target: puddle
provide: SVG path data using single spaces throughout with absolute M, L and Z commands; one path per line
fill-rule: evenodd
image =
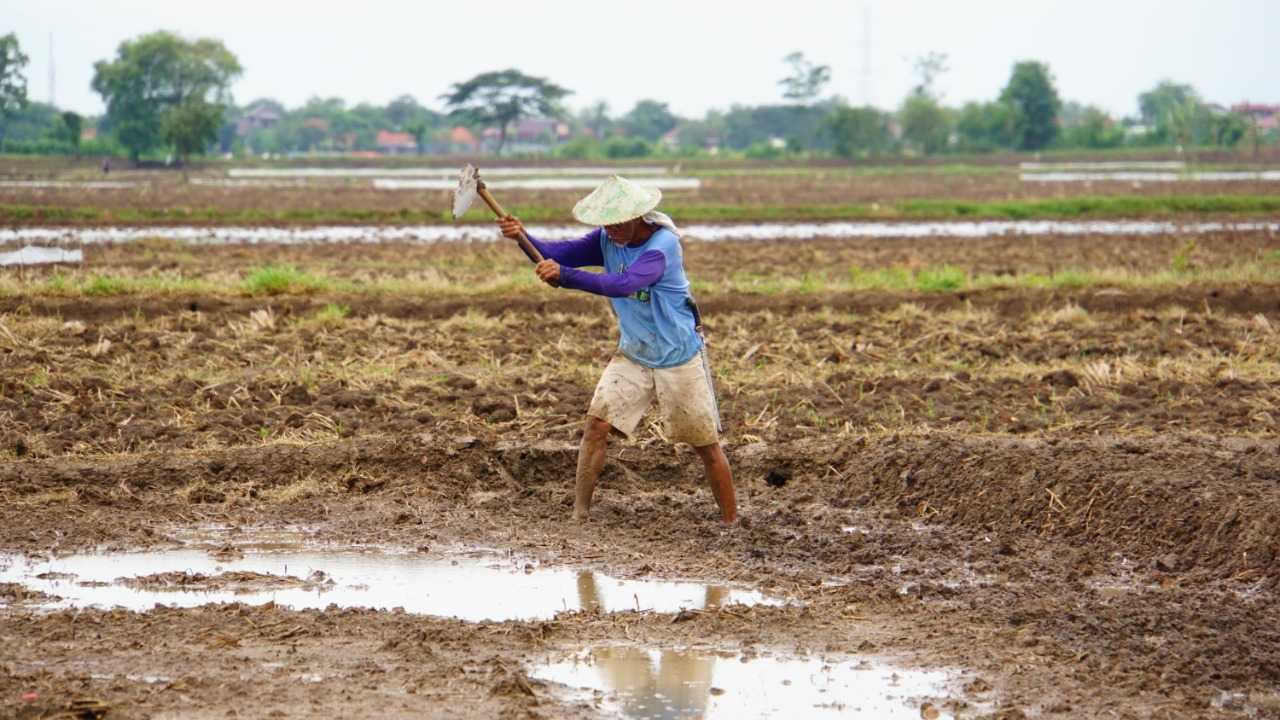
M 149 183 L 134 181 L 42 181 L 30 180 L 26 181 L 0 180 L 0 187 L 64 189 L 65 188 L 80 189 L 125 189 L 149 185 Z
M 497 190 L 530 189 L 543 190 L 588 190 L 596 188 L 602 181 L 598 178 L 587 177 L 581 178 L 568 177 L 564 178 L 523 179 L 486 181 L 486 187 Z M 390 179 L 380 178 L 373 181 L 374 188 L 381 190 L 454 190 L 457 186 L 457 179 Z M 651 187 L 663 190 L 676 190 L 697 189 L 701 187 L 701 181 L 696 178 L 659 178 L 637 177 L 631 179 L 631 183 L 644 187 Z
M 1184 170 L 1187 164 L 1183 161 L 1113 161 L 1091 162 L 1069 162 L 1020 162 L 1020 169 L 1033 171 L 1050 170 L 1075 171 L 1098 170 Z
M 376 168 L 230 168 L 227 173 L 230 178 L 363 178 L 416 177 L 439 177 L 452 179 L 448 189 L 455 187 L 462 165 L 453 165 L 438 167 Z M 621 172 L 628 176 L 667 174 L 667 168 L 658 166 L 596 167 L 588 166 L 536 167 L 481 167 L 483 178 L 500 177 L 606 176 Z
M 1221 182 L 1260 181 L 1271 182 L 1280 181 L 1280 171 L 1230 171 L 1182 173 L 1178 172 L 1137 172 L 1115 171 L 1113 172 L 1059 172 L 1025 173 L 1019 177 L 1024 182 L 1083 182 L 1106 181 L 1135 182 Z
M 585 570 L 540 568 L 524 561 L 492 555 L 443 558 L 410 553 L 346 549 L 288 548 L 273 544 L 259 548 L 246 544 L 217 557 L 196 548 L 111 554 L 83 554 L 45 560 L 0 555 L 0 583 L 10 582 L 60 598 L 43 607 L 122 607 L 143 612 L 158 603 L 182 607 L 223 602 L 274 603 L 296 609 L 322 609 L 329 606 L 386 609 L 402 608 L 407 612 L 476 621 L 546 619 L 559 612 L 583 610 L 609 612 L 641 609 L 667 613 L 735 604 L 781 604 L 755 591 L 689 582 L 624 580 Z
M 833 662 L 811 659 L 760 657 L 750 658 L 730 653 L 648 649 L 636 647 L 601 647 L 579 654 L 568 660 L 533 668 L 530 676 L 604 694 L 607 706 L 628 719 L 704 718 L 710 720 L 722 718 L 853 717 L 883 720 L 952 717 L 939 706 L 956 678 L 944 671 L 908 671 L 865 661 Z M 926 701 L 941 713 L 937 716 L 923 712 Z
M 79 263 L 83 261 L 83 251 L 79 249 L 68 249 L 33 246 L 27 246 L 16 251 L 0 253 L 0 266 L 21 266 L 60 263 Z
M 263 188 L 316 187 L 305 179 L 283 179 L 275 180 L 212 178 L 192 178 L 188 182 L 193 185 L 217 187 L 258 187 Z
M 1103 221 L 944 221 L 922 222 L 751 223 L 683 226 L 685 238 L 700 241 L 771 240 L 800 240 L 822 238 L 865 238 L 906 239 L 932 237 L 975 238 L 998 236 L 1093 235 L 1100 236 L 1150 236 L 1171 234 L 1192 235 L 1226 231 L 1247 232 L 1280 232 L 1280 222 L 1205 222 Z M 134 242 L 146 238 L 170 239 L 196 245 L 289 245 L 349 243 L 374 244 L 389 242 L 428 244 L 443 242 L 496 242 L 500 236 L 492 224 L 463 225 L 269 227 L 233 226 L 195 227 L 50 227 L 0 228 L 0 244 L 37 242 L 88 245 Z M 529 226 L 529 232 L 540 239 L 553 240 L 579 237 L 587 230 L 583 225 Z

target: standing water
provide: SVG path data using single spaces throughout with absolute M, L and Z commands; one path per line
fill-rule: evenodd
M 706 651 L 661 650 L 630 646 L 609 646 L 580 653 L 567 660 L 533 668 L 532 677 L 602 693 L 611 709 L 632 720 L 664 720 L 668 718 L 742 719 L 759 718 L 863 718 L 879 720 L 906 720 L 924 717 L 950 717 L 924 698 L 946 697 L 955 675 L 941 671 L 909 671 L 863 661 L 828 662 L 823 660 L 781 657 L 754 657 Z M 926 703 L 940 714 L 928 713 Z
M 546 619 L 564 611 L 606 612 L 632 610 L 671 612 L 733 604 L 780 604 L 756 591 L 689 582 L 619 579 L 587 570 L 549 569 L 499 556 L 428 557 L 421 554 L 297 547 L 268 550 L 248 548 L 222 560 L 196 548 L 104 554 L 86 554 L 42 560 L 0 555 L 0 583 L 15 583 L 56 598 L 49 603 L 52 607 L 120 607 L 143 611 L 158 603 L 183 607 L 222 602 L 273 603 L 294 609 L 322 609 L 330 605 L 383 609 L 403 608 L 406 612 L 475 621 Z

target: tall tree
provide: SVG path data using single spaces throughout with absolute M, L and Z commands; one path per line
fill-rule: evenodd
M 936 89 L 937 79 L 949 71 L 948 63 L 950 58 L 946 53 L 930 52 L 924 55 L 916 57 L 913 63 L 913 69 L 917 77 L 917 84 L 913 91 L 917 93 L 929 96 L 936 100 L 941 98 Z
M 1151 127 L 1159 127 L 1167 123 L 1170 116 L 1189 102 L 1199 103 L 1199 95 L 1192 85 L 1176 83 L 1170 80 L 1164 80 L 1154 88 L 1140 94 L 1138 98 L 1140 113 L 1143 123 Z
M 236 57 L 219 41 L 207 38 L 188 41 L 172 33 L 160 31 L 120 43 L 115 60 L 96 62 L 92 87 L 103 97 L 117 138 L 135 161 L 145 152 L 158 146 L 165 140 L 164 128 L 166 113 L 175 108 L 186 106 L 181 112 L 185 126 L 196 115 L 230 102 L 230 82 L 243 71 Z
M 791 74 L 778 81 L 783 89 L 783 98 L 801 104 L 810 104 L 818 98 L 826 84 L 830 81 L 830 68 L 826 65 L 815 65 L 807 60 L 802 52 L 797 51 L 785 56 L 783 61 L 791 67 Z
M 191 154 L 202 150 L 216 140 L 222 123 L 223 106 L 209 103 L 197 98 L 192 98 L 165 110 L 161 125 L 161 134 L 164 141 L 173 147 L 177 154 L 181 165 L 185 167 Z
M 562 114 L 560 100 L 572 92 L 543 78 L 530 76 L 514 69 L 507 70 L 483 73 L 461 83 L 454 84 L 452 91 L 441 96 L 454 119 L 475 126 L 497 126 L 499 133 L 499 142 L 495 152 L 500 154 L 505 144 L 509 127 L 522 118 L 535 115 L 554 117 Z
M 972 152 L 988 152 L 1003 148 L 1010 148 L 1013 142 L 1013 110 L 1008 104 L 996 101 L 984 103 L 971 102 L 964 105 L 960 110 L 956 119 L 955 127 L 960 149 Z
M 602 139 L 614 122 L 609 115 L 609 104 L 603 100 L 599 100 L 580 112 L 579 117 L 580 122 L 587 128 L 596 139 Z
M 1000 101 L 1009 105 L 1013 111 L 1013 132 L 1015 148 L 1022 150 L 1040 150 L 1051 144 L 1059 134 L 1058 116 L 1062 105 L 1047 65 L 1034 61 L 1022 61 L 1014 66 L 1010 80 L 1001 93 Z
M 913 67 L 918 81 L 897 112 L 903 139 L 906 144 L 925 154 L 933 154 L 946 148 L 950 140 L 950 120 L 946 109 L 941 105 L 936 88 L 936 80 L 948 71 L 948 56 L 943 53 L 931 52 L 914 60 Z
M 1118 147 L 1124 142 L 1124 132 L 1106 112 L 1096 106 L 1088 106 L 1081 109 L 1073 122 L 1064 124 L 1063 141 L 1067 146 L 1094 149 L 1102 149 Z
M 625 115 L 620 119 L 619 123 L 625 131 L 628 136 L 641 138 L 654 143 L 678 124 L 679 120 L 669 109 L 667 103 L 649 99 L 645 99 L 637 102 L 635 106 Z
M 889 115 L 873 107 L 868 106 L 859 108 L 844 107 L 834 110 L 829 118 L 834 150 L 841 157 L 850 158 L 867 154 L 874 155 L 888 150 L 893 142 Z
M 425 139 L 429 129 L 430 129 L 425 121 L 421 120 L 411 120 L 405 127 L 405 131 L 414 137 L 416 152 L 419 156 L 425 154 Z
M 6 126 L 10 117 L 25 106 L 27 101 L 27 81 L 23 72 L 30 59 L 22 51 L 15 33 L 10 33 L 0 37 L 0 144 L 3 143 Z
M 1203 103 L 1197 91 L 1190 85 L 1164 80 L 1154 88 L 1140 94 L 1138 98 L 1140 114 L 1144 125 L 1148 127 L 1157 142 L 1189 144 L 1191 140 Z
M 416 100 L 413 96 L 406 94 L 393 99 L 387 106 L 385 112 L 387 118 L 395 128 L 406 130 L 411 123 L 421 120 L 425 110 Z
M 61 120 L 60 131 L 66 141 L 72 146 L 75 156 L 78 158 L 80 154 L 80 146 L 83 121 L 80 115 L 72 111 L 66 111 L 61 113 L 60 120 Z
M 945 149 L 949 143 L 950 125 L 946 110 L 931 95 L 918 89 L 908 95 L 899 112 L 899 120 L 901 125 L 903 140 L 924 154 L 934 154 Z

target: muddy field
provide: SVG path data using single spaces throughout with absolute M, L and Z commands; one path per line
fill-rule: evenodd
M 820 167 L 811 172 L 783 172 L 721 171 L 701 177 L 698 189 L 670 189 L 664 193 L 668 203 L 710 207 L 744 206 L 790 208 L 848 204 L 886 204 L 916 200 L 990 201 L 1109 196 L 1202 196 L 1235 195 L 1262 196 L 1273 194 L 1280 183 L 1251 180 L 1223 182 L 1152 182 L 1128 181 L 1068 182 L 1026 182 L 1015 167 L 953 171 L 899 169 L 883 172 Z M 45 208 L 149 212 L 161 207 L 196 220 L 202 215 L 253 212 L 263 207 L 264 192 L 270 194 L 272 212 L 289 214 L 295 221 L 305 221 L 305 213 L 357 215 L 362 212 L 375 213 L 384 221 L 395 221 L 395 214 L 445 210 L 452 204 L 448 190 L 376 190 L 368 178 L 252 181 L 243 186 L 214 186 L 184 182 L 176 172 L 125 171 L 89 180 L 127 184 L 123 187 L 0 187 L 0 205 L 33 206 Z M 569 221 L 568 209 L 582 191 L 502 189 L 501 200 L 509 208 L 566 208 L 560 220 Z M 226 180 L 217 172 L 206 176 L 194 175 L 196 182 Z M 9 178 L 40 180 L 43 174 L 19 173 Z M 680 170 L 671 176 L 698 177 L 698 173 Z
M 0 572 L 40 558 L 103 550 L 195 551 L 219 568 L 124 573 L 0 583 L 0 715 L 44 718 L 72 706 L 109 717 L 700 717 L 747 691 L 729 683 L 728 668 L 777 661 L 815 662 L 829 678 L 860 663 L 885 664 L 907 681 L 920 672 L 949 672 L 943 689 L 842 691 L 810 696 L 777 715 L 891 716 L 859 708 L 889 694 L 905 717 L 1280 717 L 1280 440 L 1280 272 L 1265 282 L 1232 282 L 1239 263 L 1274 263 L 1280 239 L 1268 233 L 1225 232 L 1196 238 L 1025 238 L 689 243 L 686 261 L 699 286 L 744 524 L 721 529 L 694 454 L 649 425 L 634 444 L 614 443 L 589 525 L 570 524 L 571 484 L 581 417 L 616 338 L 604 301 L 508 279 L 525 271 L 513 249 L 502 246 L 187 247 L 162 241 L 88 248 L 85 268 L 9 270 L 0 326 Z M 414 611 L 413 592 L 376 608 L 235 601 L 234 593 L 308 592 L 324 601 L 333 567 L 271 571 L 234 565 L 268 532 L 282 548 L 355 549 L 447 565 L 481 553 L 514 578 L 565 569 L 579 574 L 572 596 L 542 616 L 473 621 Z M 969 292 L 823 289 L 855 268 L 941 266 L 1010 277 L 1010 285 Z M 260 295 L 237 285 L 252 269 L 273 264 L 381 287 L 376 293 L 322 285 Z M 618 583 L 679 579 L 712 585 L 686 610 L 601 595 Z M 158 592 L 165 607 L 50 609 L 51 596 L 134 588 Z M 87 294 L 65 289 L 93 275 L 205 282 L 170 291 Z M 1016 279 L 1069 268 L 1154 278 L 1149 282 L 1025 287 Z M 585 654 L 614 684 L 587 692 L 549 671 Z M 640 685 L 666 692 L 663 706 L 634 701 Z M 1220 275 L 1169 275 L 1174 258 Z M 230 602 L 201 604 L 199 593 L 231 592 Z M 782 689 L 778 668 L 757 677 Z

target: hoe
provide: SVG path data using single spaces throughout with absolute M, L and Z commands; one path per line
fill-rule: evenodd
M 489 192 L 476 167 L 468 164 L 461 171 L 458 186 L 454 193 L 453 218 L 458 220 L 470 207 L 478 195 L 498 218 L 510 217 Z M 522 230 L 517 242 L 524 254 L 535 264 L 540 262 L 544 259 L 540 252 L 535 248 Z

